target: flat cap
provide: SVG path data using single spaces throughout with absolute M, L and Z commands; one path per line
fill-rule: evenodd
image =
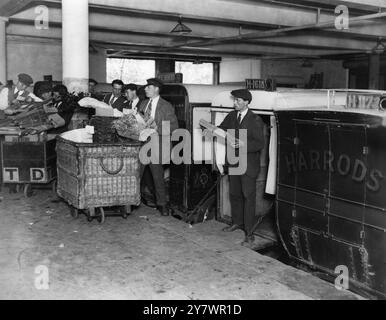
M 27 74 L 23 73 L 22 73 L 18 75 L 18 80 L 24 84 L 28 86 L 30 86 L 33 82 L 33 80 L 31 76 Z
M 163 82 L 160 79 L 156 78 L 151 78 L 147 80 L 147 86 L 149 85 L 153 85 L 160 88 L 163 86 Z
M 235 97 L 236 98 L 241 98 L 241 99 L 249 101 L 249 104 L 252 100 L 252 96 L 250 92 L 251 91 L 249 91 L 245 89 L 239 89 L 231 91 L 231 95 Z

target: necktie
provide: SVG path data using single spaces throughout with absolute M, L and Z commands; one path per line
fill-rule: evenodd
M 239 113 L 238 118 L 238 122 L 240 125 L 242 120 L 241 117 L 241 113 Z
M 113 94 L 110 100 L 109 105 L 112 106 L 114 102 L 115 97 Z
M 150 100 L 145 111 L 145 115 L 148 120 L 151 116 L 152 106 L 152 99 L 150 99 Z
M 132 107 L 133 101 L 129 101 L 129 103 L 128 108 L 131 109 L 132 109 Z

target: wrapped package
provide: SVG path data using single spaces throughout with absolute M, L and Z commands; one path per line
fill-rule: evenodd
M 93 98 L 89 97 L 86 97 L 82 99 L 77 103 L 82 107 L 89 108 L 98 108 L 107 109 L 111 109 L 111 106 L 103 102 Z
M 111 107 L 110 105 L 100 101 L 94 98 L 88 97 L 86 97 L 82 99 L 77 103 L 82 107 L 88 108 L 92 108 L 95 109 L 95 116 L 114 117 L 120 117 L 124 116 L 122 112 L 116 109 Z
M 58 128 L 64 126 L 65 124 L 65 120 L 57 113 L 51 113 L 53 114 L 49 114 L 48 117 L 50 123 L 54 128 Z
M 143 130 L 140 133 L 138 140 L 141 141 L 146 141 L 151 135 L 156 134 L 157 134 L 157 131 L 153 128 L 147 128 Z
M 60 135 L 62 138 L 78 143 L 93 143 L 94 126 L 86 126 L 86 128 L 72 130 L 64 133 Z
M 120 119 L 113 121 L 113 128 L 115 128 L 118 134 L 123 137 L 128 138 L 135 140 L 144 141 L 152 134 L 156 133 L 156 130 L 153 128 L 149 128 L 148 125 L 140 114 L 135 112 L 125 115 Z

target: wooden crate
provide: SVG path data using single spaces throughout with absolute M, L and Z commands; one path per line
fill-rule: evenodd
M 50 140 L 34 142 L 28 141 L 20 141 L 6 142 L 3 137 L 1 144 L 2 179 L 2 183 L 13 184 L 29 183 L 38 184 L 46 184 L 52 181 L 56 176 L 56 155 L 55 148 L 56 140 Z
M 57 158 L 58 178 L 57 191 L 59 195 L 66 200 L 69 204 L 78 209 L 85 209 L 101 207 L 136 205 L 140 205 L 140 172 L 139 151 L 142 144 L 137 142 L 119 143 L 91 144 L 77 143 L 57 137 Z

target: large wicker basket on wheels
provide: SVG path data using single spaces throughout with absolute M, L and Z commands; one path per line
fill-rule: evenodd
M 131 211 L 131 205 L 140 205 L 140 170 L 139 151 L 142 144 L 134 141 L 130 142 L 127 141 L 118 143 L 76 143 L 58 136 L 56 145 L 57 157 L 57 166 L 58 176 L 57 191 L 58 195 L 67 201 L 72 207 L 72 216 L 77 218 L 80 210 L 85 211 L 90 222 L 95 216 L 99 222 L 103 223 L 105 219 L 104 207 L 113 207 L 120 206 L 124 219 Z M 96 212 L 98 208 L 99 213 Z

